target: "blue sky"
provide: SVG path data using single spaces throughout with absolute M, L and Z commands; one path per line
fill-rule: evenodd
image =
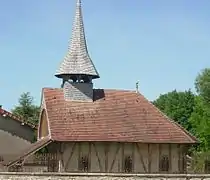
M 171 1 L 167 0 L 82 0 L 84 20 L 89 52 L 100 74 L 101 78 L 95 81 L 95 88 L 135 89 L 135 82 L 139 80 L 139 89 L 149 100 L 153 100 L 161 94 L 175 89 L 182 90 L 194 88 L 194 79 L 201 69 L 206 67 L 210 67 L 210 0 L 175 0 Z M 71 30 L 72 22 L 75 10 L 75 0 L 39 0 L 35 1 L 31 0 L 1 0 L 0 5 L 0 63 L 1 67 L 0 74 L 1 79 L 0 96 L 0 103 L 5 108 L 9 110 L 18 103 L 18 99 L 21 93 L 29 91 L 35 97 L 35 103 L 39 104 L 41 91 L 42 87 L 60 87 L 61 81 L 54 76 L 55 71 L 65 54 L 67 50 L 68 41 L 71 35 Z

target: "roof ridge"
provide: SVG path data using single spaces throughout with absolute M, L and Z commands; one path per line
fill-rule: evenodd
M 108 88 L 93 88 L 93 90 L 103 90 L 107 91 L 105 90 L 112 91 L 116 91 L 127 92 L 131 92 L 136 93 L 136 91 L 135 90 L 125 89 L 118 89 L 112 88 L 114 89 Z M 62 90 L 62 88 L 52 87 L 44 87 L 41 89 L 45 90 L 43 89 L 56 90 Z
M 48 89 L 51 90 L 62 90 L 62 88 L 54 87 L 43 87 L 42 90 Z
M 126 89 L 104 89 L 106 90 L 117 91 L 122 91 L 131 92 L 135 92 L 137 91 Z

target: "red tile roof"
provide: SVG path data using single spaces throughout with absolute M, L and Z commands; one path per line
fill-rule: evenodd
M 5 110 L 4 108 L 3 110 L 1 106 L 0 109 L 0 116 L 6 117 L 10 117 L 12 119 L 21 123 L 25 123 L 24 124 L 29 126 L 30 127 L 34 129 L 37 129 L 37 126 L 29 122 L 24 121 L 21 117 L 17 116 L 16 116 L 10 112 Z
M 65 101 L 63 91 L 62 89 L 43 88 L 43 95 L 49 123 L 51 138 L 56 141 L 104 141 L 127 142 L 158 143 L 195 143 L 197 142 L 196 138 L 191 135 L 175 122 L 171 120 L 162 113 L 142 95 L 133 91 L 115 90 L 94 89 L 94 102 L 83 102 Z

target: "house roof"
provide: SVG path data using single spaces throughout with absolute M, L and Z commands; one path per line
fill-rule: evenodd
M 61 78 L 66 75 L 87 75 L 92 76 L 92 79 L 99 78 L 99 75 L 89 55 L 86 42 L 84 27 L 83 19 L 82 15 L 81 0 L 77 0 L 76 6 L 76 10 L 72 31 L 72 37 L 69 46 L 68 51 L 55 75 L 56 77 Z
M 104 141 L 127 142 L 156 143 L 196 143 L 197 139 L 191 135 L 184 129 L 161 112 L 141 94 L 134 91 L 98 89 L 94 89 L 94 102 L 85 102 L 65 101 L 63 91 L 62 89 L 43 88 L 43 96 L 45 104 L 51 136 L 52 139 L 56 141 Z
M 52 142 L 52 140 L 48 137 L 44 137 L 46 138 L 43 138 L 34 143 L 26 149 L 18 154 L 14 156 L 11 156 L 11 158 L 7 159 L 2 162 L 0 163 L 5 166 L 9 166 L 13 165 L 17 163 L 21 160 L 23 160 L 27 157 L 38 151 L 46 146 Z
M 37 126 L 36 125 L 26 121 L 20 117 L 15 115 L 8 111 L 4 109 L 0 106 L 0 116 L 6 117 L 10 117 L 12 119 L 21 123 L 25 123 L 23 124 L 26 125 L 32 128 L 33 129 L 37 129 Z

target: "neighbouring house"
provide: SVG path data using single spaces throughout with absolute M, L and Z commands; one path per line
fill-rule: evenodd
M 5 110 L 0 105 L 0 140 L 1 144 L 0 149 L 0 161 L 2 161 L 6 159 L 11 158 L 11 156 L 16 156 L 22 151 L 26 148 L 30 146 L 34 140 L 35 136 L 35 130 L 38 128 L 34 125 L 29 123 L 24 122 L 21 118 L 16 116 L 9 112 Z
M 49 163 L 52 167 L 47 171 L 70 172 L 96 172 L 119 173 L 181 173 L 185 171 L 186 165 L 185 157 L 190 146 L 198 142 L 196 138 L 194 137 L 183 128 L 161 112 L 141 94 L 135 91 L 107 89 L 93 89 L 93 80 L 100 78 L 99 74 L 90 57 L 87 48 L 84 29 L 81 5 L 81 1 L 77 0 L 76 9 L 76 13 L 73 25 L 72 37 L 68 51 L 55 76 L 62 80 L 61 88 L 43 88 L 41 102 L 41 112 L 38 130 L 38 140 L 33 145 L 11 161 L 4 163 L 8 167 L 23 161 L 42 148 L 47 147 L 49 152 L 56 155 L 56 160 Z

